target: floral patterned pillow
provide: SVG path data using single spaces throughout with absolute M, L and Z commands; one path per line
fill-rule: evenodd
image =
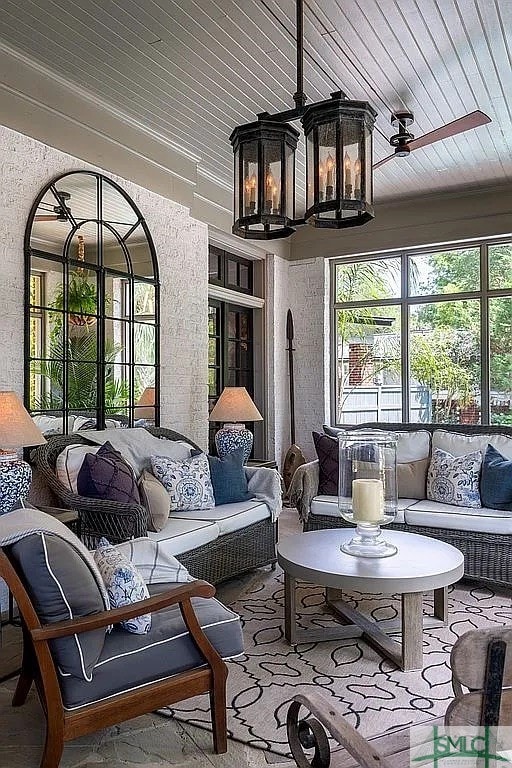
M 111 608 L 119 608 L 150 597 L 149 591 L 143 578 L 137 569 L 123 553 L 118 551 L 107 539 L 101 537 L 94 555 L 94 559 L 99 569 L 108 593 Z M 151 613 L 138 616 L 121 622 L 121 626 L 126 630 L 135 634 L 147 634 L 151 628 Z
M 478 451 L 465 455 L 457 457 L 436 447 L 433 451 L 427 478 L 427 499 L 457 506 L 478 508 L 482 506 L 479 489 L 479 480 L 482 461 L 482 452 Z
M 189 511 L 214 508 L 215 502 L 208 459 L 206 454 L 201 454 L 186 460 L 176 460 L 163 456 L 155 455 L 151 456 L 152 471 L 155 476 L 165 486 L 170 498 L 170 511 Z

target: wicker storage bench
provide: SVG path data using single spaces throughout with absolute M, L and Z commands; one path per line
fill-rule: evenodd
M 434 504 L 436 511 L 424 513 L 428 504 L 414 499 L 399 499 L 397 520 L 387 527 L 398 530 L 424 535 L 444 541 L 456 547 L 465 555 L 465 577 L 490 586 L 512 588 L 512 512 L 497 512 L 493 517 L 492 510 L 471 509 L 471 519 L 468 525 L 468 516 L 461 513 L 461 508 L 450 505 Z M 353 526 L 340 517 L 337 507 L 337 496 L 318 496 L 319 472 L 318 460 L 303 465 L 296 471 L 290 490 L 290 501 L 297 506 L 304 531 Z M 510 439 L 512 449 L 512 428 L 504 426 L 382 423 L 372 422 L 353 426 L 348 425 L 343 429 L 379 429 L 401 433 L 425 430 L 432 435 L 437 430 L 471 436 L 502 436 Z M 335 428 L 324 427 L 325 433 L 335 436 Z M 495 530 L 478 530 L 487 527 Z M 466 530 L 471 524 L 474 530 Z M 461 525 L 463 517 L 467 521 Z
M 89 444 L 83 436 L 77 434 L 50 436 L 47 442 L 31 452 L 31 462 L 62 507 L 75 510 L 79 513 L 81 537 L 88 547 L 94 548 L 99 538 L 105 535 L 113 544 L 145 536 L 159 539 L 158 534 L 148 533 L 148 513 L 142 505 L 92 499 L 75 494 L 58 479 L 55 470 L 57 457 L 67 445 L 80 443 Z M 276 563 L 276 526 L 269 512 L 268 516 L 232 531 L 219 535 L 208 531 L 210 540 L 198 546 L 186 548 L 190 537 L 178 530 L 176 539 L 171 540 L 171 550 L 196 578 L 203 579 L 214 584 L 253 568 Z M 158 438 L 185 441 L 193 448 L 199 448 L 190 439 L 174 431 L 164 428 L 148 427 L 148 431 Z M 197 520 L 197 529 L 207 528 L 209 524 L 203 520 Z M 194 529 L 193 520 L 188 527 L 185 520 L 177 520 L 188 528 Z M 241 506 L 241 512 L 246 512 L 247 503 Z M 216 507 L 215 512 L 221 511 L 223 507 Z

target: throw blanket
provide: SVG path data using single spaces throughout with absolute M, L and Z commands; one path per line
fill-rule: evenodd
M 282 510 L 282 497 L 281 478 L 278 472 L 274 469 L 266 467 L 245 467 L 245 471 L 248 482 L 248 490 L 251 496 L 265 502 L 270 510 L 272 521 L 275 522 L 279 516 Z
M 308 518 L 312 499 L 318 494 L 319 480 L 319 462 L 317 460 L 299 466 L 294 474 L 288 493 L 290 503 L 298 508 L 299 516 L 301 522 L 306 522 Z
M 61 522 L 49 515 L 35 508 L 21 508 L 0 516 L 0 546 L 8 546 L 24 538 L 34 534 L 42 533 L 54 535 L 66 541 L 88 565 L 96 581 L 103 598 L 105 609 L 111 608 L 106 588 L 98 568 L 91 553 L 74 533 Z

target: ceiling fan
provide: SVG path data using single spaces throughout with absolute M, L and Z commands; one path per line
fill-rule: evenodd
M 66 203 L 70 198 L 71 194 L 60 190 L 56 195 L 59 201 L 59 205 L 55 206 L 52 206 L 47 203 L 43 202 L 39 205 L 42 210 L 48 211 L 48 213 L 35 215 L 34 219 L 36 222 L 59 221 L 63 222 L 68 220 L 71 212 Z
M 374 170 L 395 157 L 405 157 L 412 151 L 486 124 L 492 119 L 478 109 L 428 133 L 416 138 L 407 130 L 415 118 L 412 113 L 404 111 L 393 113 L 391 119 L 391 124 L 398 129 L 397 133 L 390 138 L 390 145 L 395 148 L 393 153 L 373 165 Z

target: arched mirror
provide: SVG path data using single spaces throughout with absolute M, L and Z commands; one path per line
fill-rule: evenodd
M 159 292 L 157 262 L 153 243 L 147 225 L 135 204 L 119 186 L 100 174 L 89 172 L 72 172 L 56 178 L 42 190 L 31 209 L 25 237 L 26 281 L 25 403 L 43 432 L 70 432 L 86 428 L 100 428 L 159 422 Z

